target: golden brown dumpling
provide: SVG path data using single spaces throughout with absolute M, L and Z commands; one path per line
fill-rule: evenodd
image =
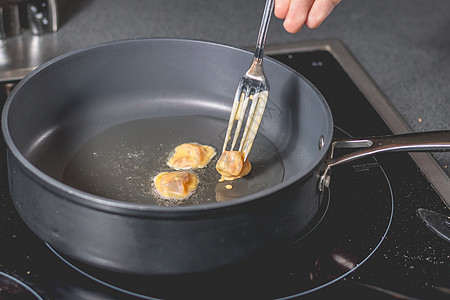
M 154 183 L 157 191 L 161 196 L 165 198 L 184 199 L 191 195 L 195 190 L 198 184 L 198 179 L 196 175 L 185 171 L 178 171 L 176 172 L 163 172 L 158 174 L 154 179 Z
M 202 168 L 206 166 L 210 160 L 216 155 L 215 149 L 209 146 L 192 143 L 185 143 L 175 148 L 173 156 L 169 159 L 168 164 L 171 167 L 177 170 L 186 169 L 191 169 Z
M 244 161 L 244 154 L 239 151 L 224 151 L 218 161 L 216 165 L 216 169 L 222 176 L 219 181 L 232 180 L 240 178 L 248 174 L 251 170 L 251 163 L 247 160 Z

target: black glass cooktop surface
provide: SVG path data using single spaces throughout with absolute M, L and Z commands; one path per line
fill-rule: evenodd
M 333 168 L 330 188 L 326 196 L 328 203 L 322 219 L 307 236 L 286 248 L 268 251 L 239 264 L 201 274 L 172 277 L 135 276 L 104 271 L 73 260 L 57 252 L 39 239 L 24 225 L 14 208 L 8 192 L 5 150 L 2 140 L 0 167 L 0 299 L 137 299 L 141 298 L 188 299 L 252 299 L 297 298 L 316 299 L 342 297 L 353 299 L 373 296 L 379 299 L 444 299 L 450 296 L 450 243 L 430 230 L 417 214 L 417 209 L 425 209 L 444 215 L 450 215 L 444 201 L 407 153 L 389 153 L 363 159 Z M 309 46 L 271 55 L 277 59 L 296 69 L 316 86 L 328 101 L 334 117 L 336 137 L 382 135 L 392 133 L 335 57 L 330 49 Z

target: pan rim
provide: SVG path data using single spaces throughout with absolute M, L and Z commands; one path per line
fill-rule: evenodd
M 136 43 L 153 41 L 166 42 L 195 43 L 217 47 L 222 47 L 252 55 L 250 51 L 232 46 L 208 41 L 174 38 L 141 38 L 139 39 L 127 39 L 102 43 L 70 51 L 54 58 L 44 63 L 25 76 L 17 85 L 8 98 L 3 108 L 1 120 L 2 131 L 7 149 L 19 164 L 22 169 L 32 176 L 33 180 L 37 180 L 47 188 L 67 199 L 81 205 L 90 207 L 105 211 L 111 211 L 124 214 L 149 213 L 153 212 L 173 215 L 181 213 L 200 213 L 206 211 L 226 209 L 243 205 L 269 196 L 286 189 L 290 186 L 307 178 L 321 163 L 331 145 L 334 124 L 331 111 L 324 97 L 314 85 L 300 73 L 288 66 L 270 57 L 264 57 L 265 60 L 269 60 L 301 78 L 313 91 L 318 97 L 327 117 L 329 127 L 324 135 L 323 155 L 309 169 L 302 173 L 293 175 L 274 186 L 255 193 L 225 202 L 204 203 L 185 206 L 160 206 L 152 204 L 141 204 L 131 203 L 95 195 L 72 187 L 46 174 L 31 163 L 17 148 L 9 132 L 8 119 L 10 106 L 20 88 L 27 83 L 30 79 L 57 62 L 65 59 L 75 54 L 123 43 Z

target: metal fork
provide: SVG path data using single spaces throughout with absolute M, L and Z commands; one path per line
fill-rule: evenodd
M 234 150 L 245 117 L 247 114 L 247 119 L 244 130 L 242 134 L 238 150 L 244 153 L 244 160 L 246 159 L 251 149 L 262 118 L 263 116 L 269 93 L 269 84 L 263 69 L 263 54 L 265 42 L 270 21 L 274 6 L 274 0 L 267 0 L 265 6 L 263 15 L 259 31 L 256 47 L 250 68 L 239 81 L 232 108 L 229 120 L 222 152 L 226 151 L 227 146 L 229 142 L 235 122 L 237 121 L 236 127 L 232 141 L 230 150 Z M 247 110 L 250 100 L 251 105 L 248 111 Z

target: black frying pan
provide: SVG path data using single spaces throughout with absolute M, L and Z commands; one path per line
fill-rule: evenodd
M 235 187 L 229 192 L 217 182 L 219 175 L 214 172 L 214 161 L 207 169 L 199 171 L 200 187 L 197 194 L 180 204 L 158 199 L 152 192 L 151 179 L 158 172 L 166 170 L 165 160 L 172 149 L 183 142 L 199 142 L 220 149 L 237 82 L 251 62 L 252 53 L 230 47 L 206 42 L 165 39 L 150 39 L 115 42 L 65 54 L 39 67 L 19 83 L 7 101 L 2 116 L 2 127 L 7 147 L 10 190 L 16 208 L 26 223 L 38 236 L 58 250 L 78 260 L 103 268 L 127 273 L 161 275 L 199 272 L 238 262 L 272 245 L 288 243 L 302 236 L 318 219 L 322 210 L 322 195 L 329 180 L 329 167 L 354 158 L 358 155 L 338 160 L 330 159 L 333 128 L 331 112 L 321 94 L 301 75 L 276 61 L 266 58 L 265 68 L 271 87 L 268 106 L 250 158 L 254 165 L 250 176 L 232 183 Z M 424 135 L 431 140 L 423 141 L 418 150 L 444 149 L 450 147 L 448 131 Z M 415 150 L 417 141 L 402 141 L 398 149 L 398 137 L 392 145 L 368 148 L 361 155 L 388 150 Z M 370 146 L 370 141 L 362 141 L 357 146 Z

